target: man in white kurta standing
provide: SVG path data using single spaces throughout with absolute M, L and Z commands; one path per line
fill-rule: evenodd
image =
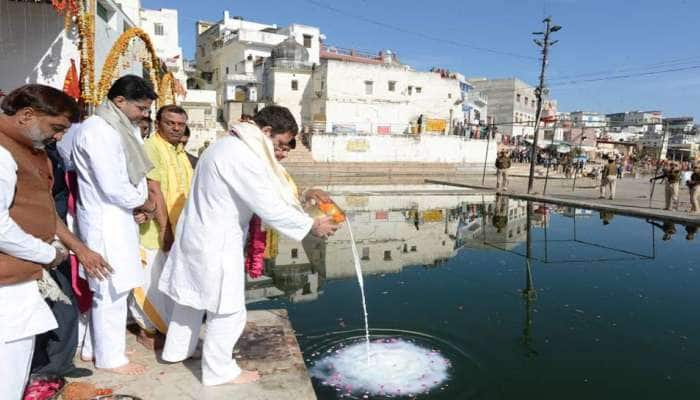
M 78 120 L 79 112 L 74 100 L 59 90 L 44 85 L 26 85 L 9 93 L 2 101 L 0 117 L 0 233 L 0 330 L 0 400 L 20 400 L 29 375 L 36 335 L 57 328 L 56 320 L 41 294 L 37 282 L 43 275 L 43 266 L 55 267 L 68 258 L 68 252 L 47 243 L 55 238 L 57 226 L 57 217 L 51 193 L 52 173 L 49 160 L 43 148 L 46 140 L 59 140 L 71 123 Z
M 246 324 L 244 255 L 243 250 L 250 221 L 254 213 L 267 225 L 289 237 L 300 241 L 310 232 L 319 237 L 331 235 L 337 228 L 330 217 L 314 220 L 305 214 L 274 155 L 273 144 L 287 144 L 298 132 L 297 124 L 287 108 L 276 106 L 268 106 L 259 112 L 252 121 L 234 125 L 231 135 L 219 139 L 210 146 L 198 162 L 191 192 L 179 222 L 174 244 L 164 267 L 158 288 L 175 301 L 162 358 L 170 362 L 180 362 L 192 356 L 196 348 L 203 316 L 207 314 L 207 326 L 202 355 L 202 381 L 204 385 L 218 385 L 228 383 L 249 383 L 259 379 L 258 371 L 241 371 L 232 356 L 233 349 Z
M 135 75 L 127 75 L 117 80 L 107 94 L 108 100 L 96 109 L 95 115 L 85 120 L 74 140 L 73 158 L 78 175 L 80 199 L 77 209 L 78 224 L 81 237 L 88 246 L 102 255 L 114 271 L 105 281 L 89 277 L 90 288 L 94 293 L 89 332 L 92 346 L 84 345 L 81 356 L 84 360 L 94 358 L 95 366 L 115 373 L 133 375 L 143 373 L 146 369 L 141 365 L 130 362 L 125 353 L 125 331 L 128 295 L 131 289 L 142 285 L 145 278 L 140 261 L 138 227 L 134 219 L 134 213 L 140 210 L 152 214 L 155 210 L 154 202 L 147 199 L 146 175 L 153 167 L 145 152 L 137 123 L 148 114 L 153 100 L 157 97 L 150 83 Z

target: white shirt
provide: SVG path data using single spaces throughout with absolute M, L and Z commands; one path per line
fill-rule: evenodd
M 177 226 L 175 241 L 165 265 L 158 288 L 180 304 L 221 314 L 230 314 L 245 308 L 245 283 L 243 250 L 251 217 L 255 213 L 267 224 L 290 238 L 300 241 L 307 235 L 313 224 L 313 219 L 299 210 L 285 203 L 274 189 L 269 167 L 259 158 L 237 137 L 229 136 L 219 139 L 211 145 L 199 160 L 190 194 Z
M 75 168 L 72 158 L 72 154 L 75 138 L 77 133 L 80 129 L 82 123 L 73 123 L 63 136 L 61 140 L 56 143 L 57 150 L 62 159 L 64 163 L 64 167 L 65 171 L 73 171 Z
M 91 289 L 100 293 L 113 289 L 115 293 L 121 293 L 142 285 L 145 278 L 143 269 L 140 261 L 138 227 L 132 216 L 133 209 L 143 205 L 147 197 L 147 187 L 145 178 L 136 186 L 132 185 L 128 178 L 125 153 L 118 132 L 100 117 L 92 116 L 83 122 L 74 139 L 72 157 L 78 175 L 79 199 L 77 206 L 77 216 L 80 235 L 84 243 L 91 249 L 100 253 L 115 271 L 110 278 L 103 281 L 91 278 L 88 279 Z M 134 135 L 141 140 L 138 128 L 134 127 Z
M 48 306 L 40 294 L 36 281 L 8 285 L 0 285 L 0 342 L 5 342 L 21 339 L 51 330 L 57 327 L 56 321 Z M 22 230 L 9 215 L 9 209 L 14 198 L 17 178 L 16 174 L 17 166 L 12 156 L 4 147 L 0 146 L 0 251 L 8 255 L 41 264 L 49 264 L 55 257 L 56 250 L 50 245 Z

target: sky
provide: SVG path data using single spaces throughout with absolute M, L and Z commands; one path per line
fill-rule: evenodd
M 247 20 L 283 26 L 293 23 L 317 26 L 326 37 L 325 44 L 346 48 L 353 48 L 373 53 L 387 49 L 397 53 L 400 61 L 420 70 L 438 67 L 461 73 L 468 77 L 504 78 L 517 77 L 534 86 L 538 83 L 540 60 L 539 48 L 534 44 L 532 32 L 543 31 L 543 17 L 550 16 L 562 29 L 551 36 L 559 42 L 551 48 L 546 74 L 551 97 L 559 101 L 559 111 L 587 110 L 608 113 L 635 110 L 662 110 L 665 116 L 691 116 L 700 119 L 700 0 L 606 0 L 452 0 L 430 1 L 378 0 L 141 0 L 144 8 L 174 8 L 179 10 L 180 43 L 187 58 L 193 58 L 196 20 L 220 21 L 226 8 L 234 16 L 241 16 Z

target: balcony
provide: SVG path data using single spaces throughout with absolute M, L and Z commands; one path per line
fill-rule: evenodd
M 226 82 L 237 83 L 257 83 L 258 81 L 255 75 L 253 74 L 226 74 L 225 76 L 225 80 Z
M 487 95 L 482 92 L 478 91 L 469 91 L 467 94 L 466 101 L 470 103 L 474 104 L 479 107 L 483 107 L 487 105 L 488 103 Z
M 285 35 L 260 31 L 246 30 L 237 30 L 239 31 L 228 32 L 223 35 L 222 36 L 223 45 L 226 45 L 234 41 L 243 42 L 250 44 L 255 44 L 269 46 L 275 46 L 286 39 Z

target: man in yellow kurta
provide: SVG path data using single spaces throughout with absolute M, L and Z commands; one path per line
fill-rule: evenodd
M 158 332 L 164 335 L 172 308 L 171 300 L 157 289 L 157 285 L 168 253 L 173 242 L 174 234 L 178 219 L 186 201 L 192 180 L 193 170 L 182 143 L 182 137 L 186 128 L 187 115 L 184 109 L 175 105 L 166 105 L 159 110 L 156 116 L 157 133 L 145 140 L 144 147 L 155 168 L 147 175 L 149 194 L 156 200 L 157 208 L 151 221 L 145 215 L 137 216 L 143 222 L 140 227 L 141 259 L 147 275 L 146 283 L 143 287 L 134 289 L 130 308 L 133 316 L 142 329 L 139 342 L 149 348 L 159 347 Z

